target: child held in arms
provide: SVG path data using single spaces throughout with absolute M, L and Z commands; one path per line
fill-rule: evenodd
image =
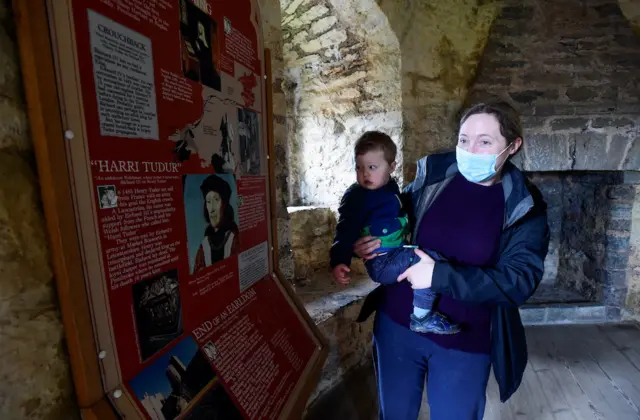
M 402 209 L 399 186 L 391 176 L 396 167 L 397 147 L 388 135 L 377 131 L 364 132 L 354 146 L 357 182 L 348 188 L 341 199 L 335 239 L 330 252 L 331 265 L 333 276 L 338 283 L 345 285 L 350 281 L 349 275 L 354 243 L 360 236 L 371 236 L 379 238 L 382 246 L 375 251 L 378 256 L 365 262 L 366 270 L 373 281 L 383 284 L 392 284 L 398 280 L 388 273 L 401 272 L 419 261 L 414 251 L 415 246 L 406 245 L 405 238 L 410 232 L 408 213 Z M 429 289 L 415 289 L 414 294 L 414 309 L 411 315 L 410 329 L 420 333 L 454 334 L 460 331 L 459 327 L 451 322 L 446 316 L 434 310 L 436 295 Z M 393 270 L 389 267 L 400 264 L 403 270 Z

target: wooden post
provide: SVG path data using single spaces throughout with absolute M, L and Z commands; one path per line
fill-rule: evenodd
M 268 155 L 270 188 L 270 221 L 272 234 L 274 270 L 280 278 L 283 278 L 279 270 L 279 249 L 278 236 L 277 213 L 277 201 L 275 171 L 275 143 L 273 125 L 273 95 L 272 76 L 271 53 L 270 49 L 265 49 L 264 53 L 266 82 L 265 81 L 266 103 L 266 115 Z

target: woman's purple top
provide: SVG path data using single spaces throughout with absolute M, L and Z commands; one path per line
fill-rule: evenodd
M 498 255 L 498 245 L 504 219 L 504 191 L 500 183 L 487 187 L 467 181 L 462 175 L 457 174 L 451 182 L 439 195 L 423 217 L 417 234 L 416 243 L 421 249 L 430 249 L 441 253 L 453 263 L 478 266 L 490 266 L 496 262 Z M 446 296 L 441 296 L 435 307 L 439 311 L 449 316 L 452 321 L 461 325 L 462 329 L 460 333 L 450 336 L 430 334 L 423 334 L 443 347 L 474 353 L 491 353 L 490 331 L 491 319 L 491 307 L 458 301 Z M 408 281 L 386 286 L 384 299 L 380 309 L 394 321 L 408 328 L 412 305 L 413 292 Z

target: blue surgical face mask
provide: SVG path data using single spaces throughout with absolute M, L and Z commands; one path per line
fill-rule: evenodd
M 496 168 L 496 163 L 499 156 L 509 149 L 508 145 L 504 150 L 497 154 L 475 154 L 467 151 L 457 146 L 456 149 L 456 157 L 459 171 L 468 181 L 476 183 L 483 182 L 488 180 L 495 176 L 500 168 Z

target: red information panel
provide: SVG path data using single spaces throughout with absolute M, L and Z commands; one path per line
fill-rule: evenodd
M 118 383 L 135 404 L 138 413 L 152 419 L 188 419 L 278 418 L 300 382 L 319 345 L 317 341 L 272 273 L 269 221 L 269 187 L 265 132 L 264 68 L 257 3 L 247 0 L 75 0 L 67 1 L 82 108 L 85 157 L 91 192 L 84 192 L 94 213 L 92 219 L 101 277 L 99 286 L 90 285 L 96 319 L 108 319 L 109 332 L 101 335 L 112 341 Z M 107 391 L 113 391 L 113 381 L 106 378 Z M 107 315 L 100 315 L 100 297 Z

